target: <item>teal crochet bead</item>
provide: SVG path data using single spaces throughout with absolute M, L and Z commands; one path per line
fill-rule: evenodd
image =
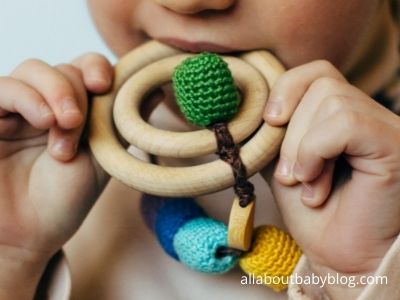
M 227 122 L 237 113 L 239 104 L 239 96 L 231 73 L 226 62 L 216 54 L 210 53 L 203 53 L 187 59 L 176 68 L 172 78 L 173 87 L 178 105 L 181 111 L 188 121 L 198 126 L 206 127 L 219 122 Z
M 208 218 L 197 218 L 187 222 L 184 226 L 181 227 L 175 235 L 173 243 L 174 248 L 179 258 L 179 260 L 190 268 L 201 272 L 217 274 L 224 273 L 233 268 L 236 264 L 238 259 L 236 256 L 228 255 L 221 258 L 216 258 L 216 252 L 219 247 L 223 246 L 227 247 L 227 227 L 224 223 Z

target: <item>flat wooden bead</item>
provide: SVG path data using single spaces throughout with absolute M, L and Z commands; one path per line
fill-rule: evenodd
M 241 207 L 239 203 L 240 202 L 238 197 L 235 197 L 231 208 L 228 226 L 228 246 L 232 248 L 247 251 L 249 250 L 251 246 L 253 229 L 254 223 L 255 199 L 251 202 L 245 207 Z

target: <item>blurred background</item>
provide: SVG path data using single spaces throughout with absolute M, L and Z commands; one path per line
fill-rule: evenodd
M 80 55 L 89 51 L 93 51 L 101 53 L 105 55 L 113 62 L 115 62 L 115 58 L 103 43 L 91 21 L 85 0 L 0 0 L 0 76 L 6 75 L 16 67 L 19 63 L 28 58 L 38 58 L 52 65 L 67 62 Z

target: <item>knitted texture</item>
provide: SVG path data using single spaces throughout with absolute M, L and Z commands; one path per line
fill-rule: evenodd
M 236 114 L 239 104 L 239 99 L 237 90 L 231 73 L 227 64 L 218 55 L 210 53 L 203 53 L 187 59 L 176 68 L 172 78 L 176 99 L 181 111 L 185 116 L 188 121 L 198 126 L 205 127 L 209 126 L 215 123 L 228 121 Z
M 175 251 L 173 245 L 173 239 L 178 230 L 187 222 L 195 218 L 206 216 L 203 210 L 192 198 L 183 198 L 181 199 L 169 199 L 165 201 L 156 214 L 155 233 L 164 251 L 174 258 L 178 259 L 177 253 Z
M 264 284 L 276 291 L 281 291 L 287 288 L 288 278 L 292 273 L 301 255 L 301 250 L 293 239 L 286 233 L 273 226 L 261 226 L 256 229 L 253 239 L 252 249 L 242 257 L 240 258 L 239 263 L 244 272 L 255 278 L 261 278 Z
M 232 255 L 228 255 L 218 259 L 216 256 L 217 249 L 222 246 L 227 247 L 227 227 L 224 223 L 208 218 L 197 218 L 188 222 L 176 233 L 173 244 L 180 261 L 185 264 L 190 268 L 201 272 L 217 274 L 226 272 L 233 268 L 237 262 L 237 257 Z

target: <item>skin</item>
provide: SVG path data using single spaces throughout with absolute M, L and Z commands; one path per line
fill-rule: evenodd
M 377 0 L 365 1 L 271 0 L 267 2 L 256 0 L 191 0 L 183 1 L 161 0 L 88 0 L 95 23 L 104 39 L 119 57 L 149 39 L 155 38 L 170 42 L 172 38 L 188 41 L 205 51 L 213 43 L 237 51 L 256 49 L 268 49 L 275 53 L 290 71 L 286 72 L 273 88 L 265 114 L 265 120 L 273 125 L 288 125 L 277 169 L 270 183 L 289 230 L 309 258 L 311 265 L 317 273 L 336 272 L 347 274 L 367 274 L 373 272 L 400 230 L 400 208 L 398 180 L 400 176 L 399 132 L 400 122 L 397 116 L 380 106 L 362 90 L 362 85 L 352 86 L 343 74 L 351 74 L 368 55 L 368 45 L 377 41 L 375 32 L 387 32 L 390 25 L 381 21 L 387 10 L 386 2 Z M 52 67 L 41 61 L 31 60 L 22 63 L 8 76 L 0 77 L 0 182 L 4 183 L 0 188 L 0 299 L 30 299 L 48 260 L 76 231 L 109 179 L 95 162 L 86 146 L 79 141 L 86 119 L 88 105 L 87 92 L 102 93 L 109 89 L 112 81 L 112 68 L 104 57 L 90 53 L 77 58 L 71 64 Z M 335 158 L 344 154 L 351 168 L 352 179 L 332 189 L 332 177 Z M 330 286 L 327 291 L 335 299 L 350 299 L 356 296 L 358 289 L 337 291 Z M 391 74 L 391 69 L 376 84 L 375 89 L 380 88 Z

